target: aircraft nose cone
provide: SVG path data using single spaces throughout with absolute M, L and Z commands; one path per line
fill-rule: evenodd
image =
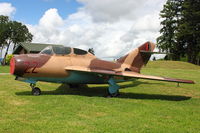
M 14 74 L 15 68 L 15 58 L 13 56 L 12 59 L 10 61 L 10 74 Z
M 34 71 L 38 68 L 42 67 L 50 58 L 52 56 L 47 55 L 33 54 L 23 54 L 21 55 L 16 55 L 11 59 L 10 64 L 10 73 L 17 76 L 23 77 L 24 74 L 34 74 L 38 72 Z
M 10 64 L 10 73 L 17 76 L 22 76 L 24 74 L 25 68 L 23 64 L 24 64 L 24 62 L 19 56 L 15 56 L 11 59 Z

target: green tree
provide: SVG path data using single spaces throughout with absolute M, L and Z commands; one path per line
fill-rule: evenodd
M 10 34 L 12 42 L 14 45 L 13 49 L 15 49 L 17 43 L 22 42 L 31 42 L 32 40 L 33 35 L 31 34 L 26 26 L 19 22 L 15 21 L 11 21 L 11 34 Z
M 188 58 L 188 62 L 190 62 L 194 64 L 197 64 L 198 60 L 198 56 L 200 49 L 200 0 L 184 0 L 183 4 L 182 5 L 182 10 L 181 14 L 182 16 L 182 20 L 179 26 L 179 30 L 177 34 L 177 39 L 182 41 L 183 44 Z
M 173 54 L 173 56 L 172 56 L 174 60 L 179 60 L 181 56 L 183 56 L 187 57 L 188 61 L 196 65 L 199 59 L 200 43 L 200 0 L 168 0 L 164 6 L 163 10 L 160 13 L 160 15 L 163 20 L 161 23 L 162 27 L 160 31 L 161 35 L 161 36 L 157 38 L 158 46 L 158 48 L 162 50 L 163 51 L 169 52 Z
M 89 48 L 88 51 L 89 52 L 94 55 L 95 55 L 94 49 L 93 48 Z
M 7 32 L 7 25 L 9 21 L 9 18 L 6 16 L 2 16 L 1 14 L 0 19 L 0 47 L 1 49 L 0 48 L 1 52 L 2 55 L 2 51 L 5 46 L 5 42 L 7 37 L 6 30 Z M 0 55 L 1 57 L 3 56 L 1 55 Z
M 181 46 L 177 44 L 179 44 L 177 39 L 176 34 L 178 30 L 178 26 L 181 19 L 181 15 L 180 12 L 182 0 L 168 0 L 164 6 L 162 11 L 160 12 L 160 16 L 162 20 L 161 24 L 162 26 L 161 30 L 160 28 L 161 37 L 160 35 L 157 39 L 158 48 L 163 52 L 171 53 L 173 54 L 172 57 L 173 60 L 179 60 L 182 52 L 183 51 Z
M 0 26 L 3 27 L 1 31 L 0 29 L 0 37 L 3 37 L 0 40 L 0 46 L 3 48 L 7 47 L 6 48 L 6 52 L 4 57 L 3 64 L 7 63 L 6 62 L 6 57 L 8 53 L 8 50 L 11 44 L 15 45 L 14 46 L 13 49 L 15 48 L 17 43 L 22 42 L 28 42 L 32 41 L 32 39 L 33 35 L 31 34 L 26 26 L 21 23 L 16 21 L 12 21 L 6 16 L 0 16 Z

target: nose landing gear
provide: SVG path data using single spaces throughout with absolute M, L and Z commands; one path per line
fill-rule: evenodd
M 34 86 L 37 84 L 33 84 L 31 83 L 30 85 L 32 89 L 32 95 L 37 96 L 41 94 L 41 92 L 40 88 Z

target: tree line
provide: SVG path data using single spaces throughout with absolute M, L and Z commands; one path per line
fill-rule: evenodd
M 163 52 L 166 52 L 171 53 L 170 56 L 172 60 L 179 60 L 183 57 L 187 59 L 188 62 L 195 64 L 200 64 L 200 0 L 167 0 L 166 4 L 164 5 L 163 9 L 160 13 L 161 21 L 162 19 L 161 24 L 162 28 L 160 30 L 161 35 L 157 38 L 157 45 L 159 49 Z
M 6 50 L 2 64 L 4 64 L 5 66 L 6 61 L 6 57 L 8 53 L 9 48 L 12 43 L 13 46 L 13 50 L 15 49 L 17 44 L 20 42 L 31 42 L 33 37 L 33 36 L 29 31 L 27 27 L 20 22 L 10 20 L 8 16 L 6 16 L 0 15 L 0 49 L 2 54 L 3 49 L 7 49 Z

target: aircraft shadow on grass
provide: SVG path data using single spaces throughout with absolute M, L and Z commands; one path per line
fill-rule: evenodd
M 86 85 L 84 85 L 78 88 L 69 88 L 69 86 L 64 84 L 61 84 L 56 90 L 50 91 L 42 91 L 42 95 L 76 95 L 92 97 L 103 97 L 104 94 L 106 97 L 106 94 L 108 86 L 106 85 L 93 87 L 89 87 Z M 119 97 L 115 97 L 118 98 L 137 99 L 152 100 L 159 100 L 176 101 L 180 101 L 187 100 L 191 99 L 191 97 L 176 95 L 172 95 L 154 94 L 136 93 L 124 92 L 120 92 L 120 93 Z M 135 87 L 141 84 L 153 84 L 151 83 L 139 81 L 134 81 L 134 83 L 130 83 L 125 85 L 120 85 L 121 89 L 126 89 L 130 87 Z M 23 92 L 16 92 L 16 95 L 21 95 L 32 96 L 31 92 L 29 91 L 25 91 Z M 161 83 L 152 83 L 155 84 L 163 84 Z

